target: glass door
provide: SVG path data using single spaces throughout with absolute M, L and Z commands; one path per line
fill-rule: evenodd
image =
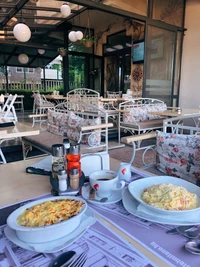
M 131 63 L 131 57 L 130 53 L 125 52 L 127 53 L 114 54 L 110 56 L 105 57 L 105 91 L 116 92 L 121 91 L 122 93 L 126 93 L 127 89 L 130 89 L 130 83 Z
M 176 41 L 176 32 L 174 32 L 169 30 L 163 29 L 148 25 L 147 28 L 146 42 L 145 69 L 145 75 L 143 96 L 145 97 L 156 98 L 164 101 L 169 106 L 173 105 L 174 72 L 175 68 L 175 61 Z

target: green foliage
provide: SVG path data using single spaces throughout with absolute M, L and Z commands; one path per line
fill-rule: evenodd
M 95 42 L 96 38 L 95 36 L 86 35 L 82 40 L 80 40 L 81 43 L 88 42 L 86 41 L 91 41 L 93 44 Z
M 57 49 L 58 52 L 62 51 L 66 51 L 66 48 L 62 47 L 61 47 Z

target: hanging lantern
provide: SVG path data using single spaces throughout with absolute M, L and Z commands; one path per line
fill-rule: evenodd
M 20 54 L 18 57 L 18 61 L 22 64 L 27 64 L 29 60 L 29 57 L 25 54 Z
M 76 32 L 75 31 L 71 31 L 68 36 L 70 41 L 72 42 L 76 42 L 77 41 Z
M 41 55 L 43 55 L 45 52 L 45 50 L 43 49 L 38 49 L 38 53 Z
M 42 68 L 39 67 L 35 68 L 35 72 L 39 74 L 40 74 L 42 70 L 40 69 Z
M 76 31 L 75 33 L 77 40 L 81 40 L 83 37 L 83 33 L 80 31 Z
M 13 31 L 13 33 L 16 39 L 21 42 L 27 42 L 31 37 L 31 32 L 28 26 L 22 23 L 19 23 L 15 25 Z
M 64 17 L 68 17 L 71 13 L 71 9 L 67 4 L 63 4 L 60 9 L 61 13 Z

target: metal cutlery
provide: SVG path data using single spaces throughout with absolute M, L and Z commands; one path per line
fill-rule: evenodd
M 57 257 L 50 263 L 49 267 L 55 267 L 53 266 L 59 267 L 63 266 L 61 267 L 67 266 L 75 259 L 76 253 L 75 251 L 68 251 L 66 252 L 61 254 Z
M 200 240 L 195 241 L 194 239 L 194 241 L 190 241 L 185 244 L 185 249 L 193 254 L 200 255 Z
M 200 234 L 200 228 L 196 227 L 193 225 L 191 226 L 179 226 L 167 231 L 166 233 L 169 234 L 173 235 L 174 234 L 180 234 L 188 238 L 192 238 L 190 239 L 197 238 Z
M 80 267 L 84 266 L 85 263 L 87 259 L 87 255 L 86 252 L 84 252 L 80 254 L 72 263 L 67 266 L 70 267 Z

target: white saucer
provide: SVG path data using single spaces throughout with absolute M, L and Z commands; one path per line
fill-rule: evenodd
M 11 229 L 8 225 L 5 227 L 4 232 L 7 238 L 11 241 L 18 246 L 31 251 L 46 253 L 54 253 L 68 246 L 79 238 L 90 226 L 96 222 L 96 219 L 93 212 L 91 210 L 87 209 L 85 213 L 83 214 L 81 218 L 81 222 L 77 229 L 75 230 L 71 233 L 70 234 L 56 240 L 48 242 L 35 244 L 31 243 L 27 243 L 23 241 L 20 240 L 17 236 L 15 230 Z
M 114 191 L 113 192 L 111 196 L 110 196 L 106 202 L 101 202 L 95 201 L 91 199 L 89 199 L 89 193 L 90 185 L 87 185 L 82 187 L 82 195 L 84 199 L 88 202 L 92 204 L 98 205 L 102 205 L 111 204 L 118 202 L 122 199 L 122 190 Z M 100 200 L 101 198 L 97 196 L 96 196 L 95 200 Z
M 137 210 L 139 205 L 141 205 L 130 193 L 128 190 L 129 189 L 124 189 L 122 193 L 122 200 L 124 208 L 131 214 L 142 219 L 150 221 L 157 223 L 163 224 L 174 225 L 198 225 L 200 224 L 200 220 L 199 222 L 195 222 L 187 221 L 187 217 L 186 215 L 184 220 L 179 218 L 181 216 L 177 215 L 174 215 L 172 220 L 172 216 L 166 215 L 159 213 L 155 213 L 153 216 L 153 213 L 149 214 L 143 212 L 138 214 L 138 212 Z

